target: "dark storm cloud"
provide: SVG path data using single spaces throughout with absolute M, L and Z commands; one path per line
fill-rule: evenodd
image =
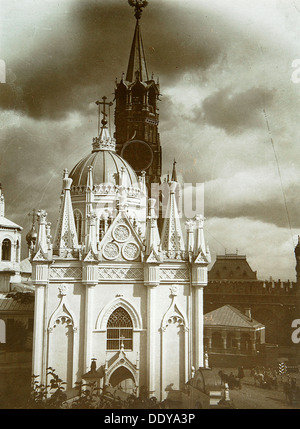
M 90 1 L 77 3 L 69 15 L 66 27 L 60 20 L 49 22 L 52 30 L 47 41 L 36 42 L 34 49 L 30 53 L 30 58 L 20 58 L 17 63 L 9 65 L 9 73 L 6 85 L 1 85 L 0 102 L 1 109 L 12 109 L 25 112 L 29 116 L 39 119 L 44 118 L 58 119 L 68 112 L 76 110 L 83 112 L 87 109 L 88 104 L 104 94 L 112 97 L 115 77 L 120 78 L 122 72 L 126 70 L 135 22 L 132 11 L 126 2 L 102 2 Z M 148 64 L 149 73 L 156 72 L 170 85 L 183 72 L 192 68 L 206 69 L 217 60 L 222 48 L 223 40 L 211 32 L 212 17 L 204 16 L 199 23 L 199 14 L 193 14 L 193 8 L 173 7 L 153 1 L 144 13 L 142 21 L 143 40 Z
M 0 163 L 1 181 L 5 197 L 7 217 L 24 227 L 24 237 L 30 228 L 28 213 L 34 209 L 47 209 L 48 219 L 53 225 L 52 235 L 54 235 L 58 212 L 63 172 L 65 168 L 71 169 L 81 157 L 87 154 L 91 149 L 92 136 L 88 136 L 83 124 L 81 131 L 66 126 L 65 122 L 40 121 L 38 122 L 23 118 L 20 126 L 16 124 L 0 134 Z M 23 238 L 22 242 L 23 252 L 26 247 L 26 242 Z M 87 124 L 87 129 L 91 126 Z
M 196 121 L 200 119 L 209 125 L 223 129 L 229 134 L 239 133 L 249 129 L 257 128 L 264 126 L 262 112 L 265 107 L 269 106 L 273 99 L 275 91 L 264 88 L 251 88 L 245 91 L 234 94 L 230 88 L 225 88 L 214 93 L 204 100 L 202 106 L 194 111 Z

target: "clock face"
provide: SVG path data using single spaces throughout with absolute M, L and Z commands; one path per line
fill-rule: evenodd
M 153 154 L 152 150 L 148 144 L 142 141 L 138 140 L 133 140 L 126 143 L 122 149 L 121 156 L 133 167 L 136 172 L 144 171 L 148 169 L 152 163 L 153 159 Z

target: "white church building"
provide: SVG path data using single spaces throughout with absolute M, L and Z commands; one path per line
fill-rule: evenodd
M 153 177 L 159 163 L 154 156 L 143 171 L 133 166 L 121 156 L 120 126 L 116 123 L 116 138 L 110 135 L 104 114 L 98 136 L 93 139 L 91 150 L 69 173 L 66 169 L 63 174 L 63 188 L 57 226 L 52 238 L 46 212 L 42 209 L 38 213 L 37 239 L 32 254 L 32 283 L 35 287 L 33 374 L 39 376 L 39 382 L 47 384 L 47 368 L 51 366 L 66 384 L 67 390 L 74 388 L 76 382 L 82 381 L 94 362 L 101 386 L 119 387 L 125 392 L 138 394 L 142 385 L 148 389 L 149 395 L 161 400 L 165 399 L 169 390 L 180 390 L 190 378 L 193 370 L 203 366 L 203 289 L 207 284 L 207 268 L 210 262 L 210 255 L 203 233 L 203 213 L 186 222 L 183 229 L 176 201 L 177 178 L 175 173 L 169 183 L 170 192 L 164 218 L 159 227 L 155 209 L 156 200 L 147 197 L 148 177 Z M 127 75 L 120 84 L 127 94 L 124 109 L 131 113 L 130 123 L 144 121 L 145 129 L 136 128 L 137 133 L 145 131 L 145 138 L 138 137 L 150 150 L 157 142 L 152 133 L 146 133 L 148 124 L 157 128 L 153 97 L 143 96 L 139 104 L 139 91 L 151 91 L 156 98 L 154 81 L 145 74 L 145 63 L 140 32 L 141 2 L 134 2 L 137 21 Z M 117 98 L 117 115 L 123 106 Z M 154 122 L 148 122 L 151 114 Z M 130 67 L 134 73 L 130 77 Z

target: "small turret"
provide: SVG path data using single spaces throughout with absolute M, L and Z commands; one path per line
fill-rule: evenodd
M 169 198 L 164 221 L 161 235 L 162 249 L 168 252 L 179 252 L 185 250 L 183 235 L 181 226 L 180 221 L 180 217 L 178 211 L 175 194 L 177 183 L 173 181 L 169 182 L 170 191 Z
M 47 255 L 48 250 L 47 233 L 46 229 L 47 223 L 47 214 L 45 210 L 40 210 L 37 212 L 38 224 L 38 228 L 37 237 L 35 245 L 35 252 L 36 254 L 39 250 L 40 251 L 44 254 L 42 255 Z
M 70 192 L 72 181 L 72 179 L 68 177 L 68 171 L 64 169 L 63 182 L 63 197 L 58 220 L 57 227 L 54 240 L 54 244 L 53 248 L 59 256 L 66 256 L 71 252 L 78 249 L 78 241 L 71 199 Z
M 27 234 L 26 236 L 26 240 L 28 248 L 29 257 L 31 257 L 33 253 L 33 249 L 34 250 L 37 238 L 37 233 L 35 225 L 36 221 L 36 210 L 34 209 L 32 213 L 29 214 L 29 216 L 32 216 L 32 225 L 30 230 Z

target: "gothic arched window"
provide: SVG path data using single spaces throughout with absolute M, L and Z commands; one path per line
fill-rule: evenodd
M 2 260 L 5 261 L 10 261 L 11 259 L 11 241 L 8 239 L 4 239 L 2 243 Z
M 133 327 L 132 320 L 130 316 L 126 310 L 119 306 L 110 316 L 107 323 L 107 350 L 120 350 L 123 344 L 125 350 L 132 350 L 133 346 Z

